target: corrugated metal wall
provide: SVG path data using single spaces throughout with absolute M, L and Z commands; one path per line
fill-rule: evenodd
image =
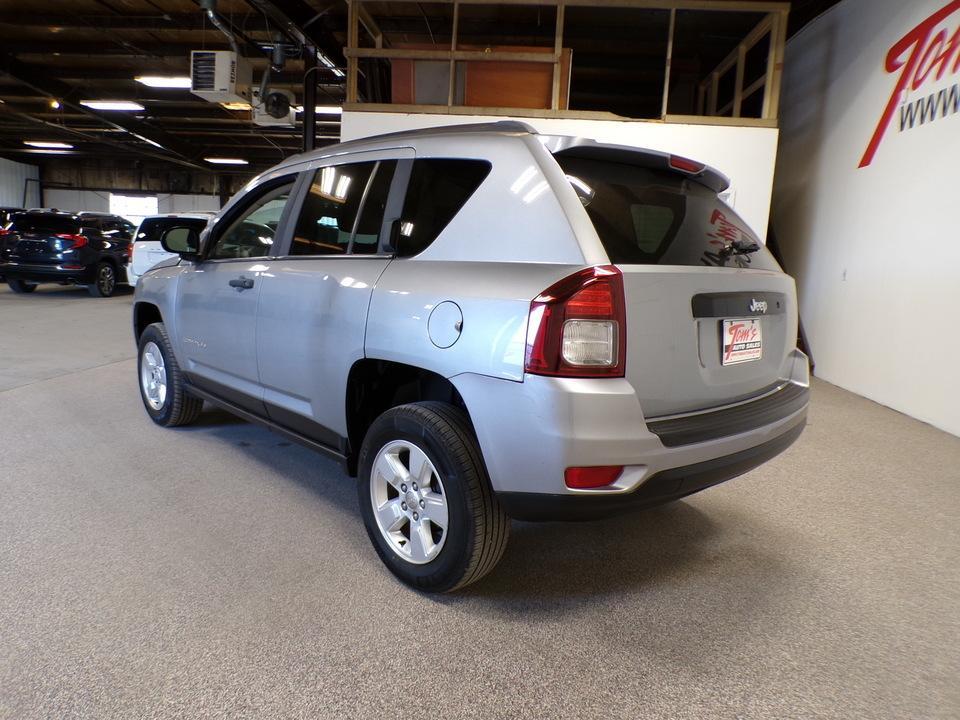
M 0 158 L 0 206 L 17 207 L 35 207 L 41 204 L 39 188 L 39 167 L 16 162 Z M 24 195 L 26 187 L 26 203 L 24 203 Z M 31 180 L 28 185 L 27 180 Z
M 90 211 L 109 212 L 109 192 L 100 190 L 88 190 L 49 188 L 44 191 L 44 206 L 69 211 Z M 176 194 L 158 193 L 159 213 L 170 213 L 196 211 L 215 211 L 220 209 L 219 196 L 187 194 Z

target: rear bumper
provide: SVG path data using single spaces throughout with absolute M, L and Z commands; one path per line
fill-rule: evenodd
M 84 266 L 80 269 L 66 268 L 60 265 L 23 264 L 19 263 L 0 264 L 0 275 L 10 279 L 17 279 L 38 282 L 64 282 L 82 284 L 89 284 L 94 282 L 95 270 L 89 266 Z
M 809 387 L 806 358 L 796 353 L 778 386 L 732 406 L 667 418 L 646 419 L 633 386 L 625 379 L 556 378 L 527 375 L 522 383 L 476 375 L 461 375 L 451 378 L 469 411 L 493 488 L 514 516 L 543 519 L 610 514 L 670 500 L 744 473 L 787 447 L 800 433 L 806 421 Z M 571 489 L 563 482 L 566 467 L 624 466 L 623 472 L 612 485 L 593 489 Z M 526 495 L 544 498 L 543 503 Z
M 655 474 L 632 492 L 624 494 L 550 494 L 515 492 L 498 493 L 498 499 L 506 513 L 514 519 L 527 521 L 590 520 L 608 517 L 654 506 L 679 499 L 743 474 L 771 459 L 789 447 L 801 434 L 806 422 L 806 408 L 802 420 L 780 436 L 754 447 L 729 455 L 695 464 L 668 469 Z

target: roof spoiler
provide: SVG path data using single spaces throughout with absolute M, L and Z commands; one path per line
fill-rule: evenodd
M 678 173 L 706 187 L 719 194 L 730 186 L 729 178 L 717 170 L 703 163 L 680 156 L 647 149 L 627 146 L 602 144 L 592 140 L 561 136 L 546 136 L 540 135 L 540 139 L 555 156 L 574 157 L 626 164 L 644 168 Z

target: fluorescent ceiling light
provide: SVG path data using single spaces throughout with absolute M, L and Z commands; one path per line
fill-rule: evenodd
M 342 107 L 333 105 L 317 105 L 315 108 L 315 114 L 342 114 Z M 294 108 L 296 112 L 303 112 L 304 109 L 302 105 L 299 105 Z
M 37 148 L 62 149 L 72 149 L 74 146 L 70 144 L 60 142 L 38 141 L 23 141 L 25 145 Z
M 131 131 L 132 135 L 142 141 L 149 144 L 161 149 L 166 149 L 163 145 L 149 138 Z
M 247 165 L 248 161 L 243 159 L 235 158 L 209 157 L 205 157 L 204 160 L 209 163 L 213 164 L 234 165 Z
M 191 78 L 188 76 L 169 76 L 145 75 L 143 76 L 137 76 L 133 79 L 140 83 L 155 88 L 180 88 L 189 89 L 191 86 Z
M 21 152 L 36 154 L 72 154 L 72 150 L 58 149 L 26 149 Z
M 95 110 L 122 111 L 143 111 L 145 108 L 138 103 L 130 101 L 114 100 L 81 100 L 80 104 Z
M 338 77 L 344 77 L 344 73 L 341 69 L 337 68 L 335 64 L 323 53 L 318 51 L 317 53 L 317 57 L 320 62 L 334 73 Z

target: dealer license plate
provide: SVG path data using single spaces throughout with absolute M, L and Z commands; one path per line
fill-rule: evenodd
M 730 365 L 762 359 L 762 330 L 760 318 L 749 318 L 747 319 L 726 319 L 722 321 L 722 365 Z

